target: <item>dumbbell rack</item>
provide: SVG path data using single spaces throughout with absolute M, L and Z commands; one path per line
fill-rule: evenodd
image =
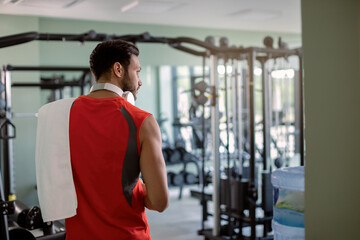
M 168 171 L 168 183 L 169 187 L 179 187 L 179 200 L 182 196 L 183 186 L 193 184 L 198 184 L 199 182 L 200 166 L 199 168 L 198 160 L 195 156 L 189 153 L 183 148 L 177 148 L 173 149 L 168 147 L 163 149 L 163 153 L 165 161 L 167 166 L 182 165 L 181 170 L 177 173 L 171 172 L 173 171 Z M 187 171 L 187 164 L 195 164 L 197 172 L 196 175 Z

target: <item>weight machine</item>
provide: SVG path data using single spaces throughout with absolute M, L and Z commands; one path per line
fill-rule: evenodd
M 296 153 L 300 155 L 296 165 L 304 165 L 302 85 L 302 63 L 301 49 L 290 50 L 279 38 L 279 48 L 275 49 L 267 43 L 273 39 L 268 37 L 264 39 L 265 48 L 244 48 L 228 47 L 227 38 L 220 39 L 220 46 L 217 50 L 205 46 L 207 55 L 203 56 L 203 76 L 191 76 L 191 89 L 187 90 L 202 112 L 196 121 L 192 118 L 189 123 L 178 124 L 185 126 L 191 126 L 196 131 L 202 121 L 202 161 L 202 189 L 190 191 L 192 196 L 199 199 L 203 207 L 203 214 L 202 229 L 198 232 L 208 239 L 271 239 L 272 202 L 273 198 L 271 179 L 272 166 L 281 167 L 283 153 L 278 140 L 272 134 L 274 127 L 285 128 L 285 138 L 292 134 L 294 139 L 293 144 Z M 295 58 L 298 70 L 293 82 L 295 119 L 291 123 L 289 120 L 271 121 L 278 116 L 274 113 L 273 88 L 277 90 L 271 71 L 266 65 L 272 65 L 277 61 L 290 62 L 289 58 Z M 204 116 L 205 108 L 211 108 L 211 140 L 207 141 L 206 136 L 208 131 Z M 256 111 L 255 107 L 260 98 L 255 96 L 256 91 L 261 93 L 261 121 L 255 119 Z M 212 163 L 212 181 L 204 170 L 205 160 L 210 156 Z M 256 66 L 260 66 L 260 80 L 261 89 L 256 89 L 255 74 Z M 209 216 L 213 216 L 215 228 L 205 229 L 204 222 Z M 212 144 L 212 153 L 205 152 L 205 142 Z M 258 237 L 257 225 L 263 225 L 263 237 Z M 213 201 L 213 213 L 208 212 L 207 201 Z M 205 44 L 215 46 L 213 38 L 209 37 L 205 40 Z M 292 133 L 288 132 L 288 124 L 296 127 Z M 242 230 L 250 227 L 250 234 L 244 234 Z M 209 181 L 212 182 L 212 188 L 205 189 Z M 219 66 L 224 66 L 221 74 L 217 70 Z M 230 140 L 235 151 L 230 152 Z M 289 95 L 288 89 L 280 90 Z M 288 141 L 280 144 L 291 145 Z M 193 82 L 197 77 L 201 81 Z M 210 72 L 205 70 L 208 65 Z M 230 65 L 232 72 L 228 71 Z M 210 98 L 212 103 L 207 103 Z
M 298 96 L 297 102 L 298 110 L 295 123 L 298 127 L 297 143 L 300 155 L 300 165 L 304 165 L 304 153 L 302 81 L 302 63 L 301 49 L 288 49 L 284 43 L 279 41 L 279 49 L 272 48 L 272 43 L 267 37 L 266 48 L 248 48 L 232 46 L 230 47 L 226 38 L 221 38 L 219 47 L 215 45 L 214 39 L 210 37 L 202 41 L 193 38 L 181 37 L 176 38 L 154 37 L 147 33 L 120 36 L 96 33 L 94 30 L 81 34 L 44 34 L 33 32 L 18 34 L 0 38 L 0 48 L 21 44 L 35 40 L 54 41 L 100 41 L 120 39 L 135 43 L 140 42 L 159 43 L 166 44 L 173 48 L 203 58 L 203 82 L 208 74 L 210 79 L 208 87 L 203 87 L 204 91 L 195 97 L 202 102 L 203 113 L 205 106 L 206 100 L 210 98 L 211 118 L 211 139 L 212 149 L 211 158 L 213 169 L 211 178 L 212 184 L 212 193 L 207 193 L 205 189 L 206 181 L 205 170 L 205 136 L 202 141 L 203 148 L 202 155 L 202 174 L 201 178 L 202 190 L 193 194 L 199 197 L 203 206 L 203 217 L 202 228 L 200 232 L 207 239 L 258 239 L 256 228 L 259 224 L 264 225 L 264 233 L 262 239 L 273 239 L 267 235 L 270 229 L 272 203 L 268 201 L 272 198 L 269 167 L 271 139 L 270 135 L 271 117 L 270 109 L 268 105 L 270 97 L 269 79 L 265 67 L 266 62 L 272 59 L 286 58 L 290 56 L 297 56 L 299 60 L 299 71 L 297 84 Z M 263 141 L 263 147 L 261 151 L 263 184 L 260 192 L 258 186 L 256 168 L 258 164 L 256 154 L 257 148 L 255 138 L 256 123 L 255 119 L 254 72 L 256 62 L 260 62 L 262 70 L 262 85 L 263 117 L 262 121 Z M 1 126 L 4 130 L 3 136 L 9 139 L 15 137 L 15 128 L 11 122 L 10 98 L 6 97 L 3 118 L 10 120 L 4 121 Z M 219 100 L 223 101 L 225 106 L 225 133 L 227 141 L 223 144 L 220 140 L 220 121 Z M 225 72 L 222 82 L 225 90 L 224 96 L 219 95 L 221 91 L 220 78 L 216 68 L 222 60 L 226 67 L 231 62 L 234 70 L 232 74 L 228 73 L 225 66 Z M 226 169 L 225 178 L 221 179 L 221 162 L 220 155 L 225 155 L 218 150 L 225 145 Z M 3 239 L 8 239 L 7 219 L 5 214 L 1 220 Z M 247 171 L 244 171 L 243 158 L 244 149 L 248 152 L 249 157 Z M 205 229 L 204 222 L 211 214 L 213 219 L 213 225 L 211 229 Z M 230 131 L 234 138 L 235 153 L 231 155 L 229 151 L 230 145 Z M 241 62 L 246 62 L 248 70 L 246 78 L 242 73 Z M 10 180 L 6 180 L 5 187 L 7 193 L 12 193 Z M 213 213 L 208 213 L 207 204 L 210 199 L 213 203 Z M 245 236 L 242 231 L 244 227 L 250 227 L 250 235 Z M 259 208 L 264 210 L 264 216 L 259 218 L 256 213 Z M 12 200 L 3 198 L 1 203 L 11 205 Z M 256 202 L 261 191 L 263 200 L 260 205 Z M 205 65 L 208 60 L 210 72 L 205 74 Z M 244 107 L 246 111 L 246 125 L 243 121 Z M 6 91 L 10 91 L 10 84 L 6 81 Z M 203 114 L 202 121 L 205 130 L 205 119 Z M 195 46 L 196 50 L 185 45 L 183 44 Z M 6 78 L 6 74 L 2 72 L 2 79 Z M 202 135 L 206 136 L 204 130 Z
M 1 197 L 2 217 L 1 224 L 2 228 L 1 233 L 2 239 L 35 239 L 34 235 L 38 236 L 38 239 L 64 239 L 65 235 L 64 226 L 59 222 L 52 222 L 44 223 L 41 216 L 41 211 L 38 206 L 28 207 L 20 201 L 16 199 L 13 180 L 13 168 L 12 141 L 16 136 L 16 130 L 15 126 L 12 122 L 12 117 L 35 117 L 37 114 L 21 113 L 13 113 L 11 102 L 11 89 L 14 87 L 34 87 L 51 90 L 51 96 L 49 101 L 54 101 L 63 97 L 63 91 L 65 87 L 70 87 L 72 90 L 75 86 L 80 88 L 80 93 L 83 94 L 85 86 L 90 86 L 89 82 L 90 68 L 84 68 L 74 67 L 70 68 L 66 67 L 42 67 L 16 66 L 9 65 L 1 67 L 1 78 L 0 85 L 3 86 L 0 99 L 1 105 L 1 113 L 0 117 L 1 123 L 1 133 L 0 138 L 2 141 L 2 154 L 1 159 L 3 164 L 2 171 L 5 177 L 0 179 L 4 181 L 4 188 L 1 180 Z M 77 80 L 69 81 L 65 81 L 63 76 L 55 76 L 51 78 L 41 78 L 40 82 L 35 83 L 23 82 L 12 83 L 11 76 L 13 71 L 38 71 L 45 72 L 54 71 L 59 72 L 74 71 L 81 72 L 81 77 Z M 33 234 L 30 231 L 38 231 Z

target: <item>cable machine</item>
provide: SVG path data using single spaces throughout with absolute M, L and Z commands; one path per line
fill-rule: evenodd
M 161 43 L 196 56 L 203 58 L 204 68 L 207 59 L 209 63 L 209 85 L 206 98 L 210 99 L 211 119 L 211 142 L 212 146 L 211 159 L 213 170 L 211 181 L 213 190 L 209 193 L 205 187 L 207 179 L 204 173 L 205 151 L 202 152 L 202 188 L 200 192 L 192 191 L 192 196 L 200 198 L 203 208 L 203 217 L 202 228 L 199 232 L 207 239 L 273 239 L 267 234 L 271 231 L 270 223 L 272 216 L 272 196 L 270 179 L 271 143 L 270 129 L 271 123 L 271 111 L 268 105 L 271 94 L 265 66 L 268 60 L 295 56 L 299 58 L 299 71 L 297 83 L 297 111 L 295 124 L 298 128 L 298 148 L 300 155 L 300 165 L 304 165 L 303 107 L 301 49 L 289 49 L 281 43 L 278 49 L 266 44 L 266 48 L 248 48 L 229 46 L 227 38 L 221 38 L 219 47 L 215 46 L 214 42 L 210 37 L 204 41 L 186 37 L 170 38 L 152 36 L 147 32 L 137 35 L 124 35 L 120 36 L 96 33 L 94 30 L 81 34 L 43 34 L 35 32 L 30 32 L 8 36 L 0 38 L 0 48 L 12 46 L 36 40 L 51 41 L 102 41 L 114 39 L 121 39 L 135 43 L 140 42 Z M 1 72 L 1 83 L 6 87 L 1 96 L 1 124 L 3 144 L 11 144 L 11 139 L 15 137 L 15 127 L 11 122 L 11 93 L 8 68 L 4 67 Z M 262 121 L 263 141 L 263 147 L 259 150 L 256 142 L 255 95 L 255 82 L 254 71 L 256 62 L 260 62 L 262 73 L 262 85 L 263 117 Z M 2 208 L 8 210 L 3 212 L 1 220 L 1 226 L 2 239 L 9 239 L 7 226 L 7 216 L 13 212 L 13 201 L 9 196 L 14 193 L 11 183 L 11 177 L 5 175 L 5 185 L 6 193 L 1 200 Z M 256 152 L 260 152 L 263 169 L 261 189 L 259 184 L 257 168 L 259 164 Z M 224 144 L 220 136 L 223 130 L 219 126 L 224 125 L 221 121 L 221 114 L 225 114 L 225 130 L 226 140 Z M 210 214 L 214 220 L 211 229 L 205 229 L 204 222 Z M 225 74 L 221 79 L 217 70 L 221 60 L 225 66 Z M 264 226 L 264 235 L 259 238 L 256 228 L 259 224 Z M 234 153 L 230 153 L 230 133 L 234 140 Z M 223 166 L 222 155 L 224 155 L 227 163 L 227 170 L 222 172 Z M 211 213 L 207 210 L 207 201 L 212 201 L 213 207 Z M 220 100 L 225 103 L 224 112 L 220 112 Z M 248 152 L 247 167 L 244 161 L 244 152 Z M 243 234 L 243 228 L 250 228 L 249 234 Z M 259 217 L 257 213 L 260 208 L 264 212 L 263 216 Z M 234 69 L 231 74 L 226 70 L 228 65 Z M 190 45 L 204 50 L 202 51 L 196 50 L 187 46 Z M 205 147 L 205 130 L 201 144 Z M 241 66 L 247 66 L 246 76 Z M 225 145 L 225 155 L 219 151 Z M 12 169 L 4 164 L 4 169 Z M 203 129 L 205 129 L 205 122 L 203 117 Z M 262 199 L 258 200 L 259 192 Z M 4 145 L 4 150 L 10 147 Z M 206 107 L 204 102 L 202 110 Z M 7 156 L 3 158 L 11 158 Z
M 280 40 L 279 50 L 272 47 L 260 48 L 243 48 L 230 52 L 218 52 L 209 56 L 210 66 L 210 94 L 211 102 L 208 106 L 211 110 L 212 174 L 212 189 L 191 190 L 192 197 L 199 198 L 203 206 L 203 223 L 211 215 L 214 219 L 212 227 L 205 229 L 203 224 L 199 233 L 205 236 L 205 239 L 272 239 L 271 230 L 273 191 L 271 181 L 271 176 L 273 161 L 278 162 L 274 158 L 272 152 L 278 148 L 276 139 L 272 137 L 271 133 L 273 126 L 272 118 L 274 117 L 272 99 L 273 91 L 271 73 L 266 67 L 269 61 L 279 61 L 284 58 L 287 62 L 289 57 L 295 57 L 299 62 L 297 78 L 295 80 L 295 121 L 290 125 L 303 126 L 294 130 L 295 144 L 299 154 L 299 161 L 295 164 L 304 165 L 303 121 L 302 102 L 302 82 L 301 49 L 288 50 Z M 259 98 L 255 97 L 256 91 L 261 91 L 262 108 L 261 121 L 256 120 L 256 107 L 259 103 Z M 256 89 L 255 74 L 257 64 L 261 67 L 261 89 Z M 230 153 L 230 133 L 234 139 L 233 144 L 235 151 Z M 221 77 L 216 70 L 222 63 L 225 67 Z M 208 211 L 207 201 L 213 201 L 212 212 Z M 223 132 L 226 136 L 225 145 L 220 139 Z M 232 72 L 228 73 L 229 58 L 231 60 Z M 257 135 L 257 126 L 261 126 L 261 134 Z M 259 233 L 258 226 L 262 226 L 263 234 Z M 287 128 L 290 123 L 286 121 L 283 126 Z M 244 158 L 244 153 L 248 153 L 249 159 Z M 224 47 L 224 40 L 220 41 L 220 46 Z M 219 149 L 225 146 L 225 150 L 221 153 Z M 207 185 L 203 177 L 202 186 Z M 231 107 L 230 100 L 234 101 Z M 225 129 L 220 127 L 225 124 Z M 218 109 L 222 107 L 222 112 Z M 219 121 L 225 117 L 225 120 Z

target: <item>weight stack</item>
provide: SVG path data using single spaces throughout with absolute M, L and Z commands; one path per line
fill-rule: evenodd
M 248 185 L 249 183 L 247 179 L 242 179 L 238 180 L 234 179 L 231 179 L 230 181 L 231 189 L 230 187 L 231 194 L 230 192 L 231 198 L 231 210 L 233 210 L 237 212 L 241 212 L 246 209 L 248 209 L 248 204 L 246 199 L 248 194 Z M 228 209 L 230 204 L 229 197 L 229 184 L 228 179 L 222 178 L 220 181 L 220 190 L 221 188 L 220 197 L 220 204 L 224 204 Z

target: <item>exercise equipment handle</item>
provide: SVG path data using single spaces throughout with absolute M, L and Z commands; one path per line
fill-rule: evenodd
M 16 128 L 14 124 L 8 119 L 6 118 L 4 122 L 0 125 L 0 139 L 12 139 L 16 137 Z M 8 126 L 11 126 L 13 129 L 13 134 L 11 135 L 10 136 L 8 131 L 6 131 Z

